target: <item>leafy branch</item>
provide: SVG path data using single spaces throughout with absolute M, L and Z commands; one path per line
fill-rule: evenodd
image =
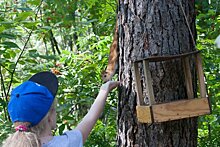
M 11 75 L 9 85 L 7 91 L 6 93 L 6 91 L 4 82 L 3 78 L 2 73 L 0 73 L 1 75 L 1 79 L 4 93 L 6 102 L 6 104 L 8 104 L 8 100 L 9 94 L 12 84 L 14 76 L 15 71 L 18 63 L 20 60 L 25 50 L 30 39 L 33 32 L 33 26 L 31 30 L 29 33 L 26 41 L 17 59 L 15 63 L 15 65 L 11 73 Z M 38 13 L 42 4 L 43 0 L 41 0 L 41 1 L 37 8 L 37 12 L 35 14 L 35 20 L 36 20 Z M 5 117 L 8 121 L 9 120 L 11 119 L 8 117 L 6 117 L 7 112 L 6 114 L 5 112 Z M 5 108 L 4 106 L 4 111 L 6 111 Z

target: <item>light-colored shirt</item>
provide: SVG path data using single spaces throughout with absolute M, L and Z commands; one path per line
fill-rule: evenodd
M 83 147 L 83 138 L 81 132 L 78 130 L 72 130 L 70 131 L 66 131 L 63 135 L 59 136 L 54 136 L 53 139 L 46 144 L 45 144 L 41 147 Z

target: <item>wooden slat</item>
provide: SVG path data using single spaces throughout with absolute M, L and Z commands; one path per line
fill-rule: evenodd
M 145 79 L 146 87 L 148 92 L 149 102 L 149 106 L 153 105 L 154 103 L 155 105 L 155 99 L 153 90 L 152 81 L 151 75 L 149 67 L 149 61 L 145 60 L 143 60 L 144 70 Z
M 199 83 L 200 95 L 202 97 L 206 97 L 206 89 L 205 85 L 204 76 L 202 65 L 202 60 L 200 54 L 198 54 L 194 57 L 196 57 L 196 64 L 198 76 Z
M 154 119 L 155 122 L 162 122 L 171 120 L 175 120 L 179 119 L 193 117 L 208 114 L 210 114 L 210 110 L 209 105 L 208 98 L 196 98 L 198 99 L 182 100 L 181 100 L 173 102 L 161 104 L 153 105 L 152 108 Z
M 192 80 L 191 69 L 190 71 L 189 57 L 185 57 L 181 60 L 183 61 L 183 66 L 185 78 L 186 83 L 187 95 L 189 99 L 193 98 L 194 96 L 193 89 Z
M 143 105 L 144 103 L 143 94 L 142 93 L 141 80 L 140 73 L 138 69 L 138 63 L 133 63 L 134 72 L 135 76 L 134 77 L 136 90 L 137 92 L 137 105 Z
M 139 122 L 144 123 L 152 123 L 151 115 L 151 111 L 149 106 L 136 106 L 137 116 Z
M 190 52 L 177 55 L 162 56 L 153 56 L 141 59 L 139 59 L 133 62 L 142 62 L 142 60 L 148 60 L 150 62 L 154 62 L 163 61 L 170 60 L 178 58 L 182 58 L 190 55 L 199 53 L 201 51 L 198 50 L 196 51 L 194 51 Z

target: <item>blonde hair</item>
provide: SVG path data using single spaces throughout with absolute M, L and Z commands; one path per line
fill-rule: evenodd
M 45 127 L 48 123 L 48 118 L 53 112 L 55 108 L 56 103 L 57 103 L 55 99 L 49 111 L 46 115 L 40 122 L 40 123 L 35 126 L 31 127 L 27 132 L 23 131 L 17 131 L 14 133 L 9 135 L 9 137 L 3 142 L 3 146 L 2 147 L 37 147 L 41 147 L 41 143 L 39 137 L 40 139 L 40 134 L 42 133 L 45 128 Z M 15 127 L 21 125 L 23 125 L 27 127 L 31 125 L 30 124 L 29 122 L 15 122 L 14 125 Z

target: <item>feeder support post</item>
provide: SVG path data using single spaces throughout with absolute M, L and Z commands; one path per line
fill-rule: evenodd
M 137 105 L 139 106 L 140 105 L 144 105 L 144 101 L 142 91 L 141 82 L 141 78 L 140 73 L 138 69 L 138 62 L 135 62 L 133 63 L 134 73 L 135 86 L 137 93 Z
M 195 56 L 196 58 L 196 65 L 198 77 L 199 84 L 200 96 L 201 98 L 205 98 L 206 96 L 206 90 L 204 76 L 202 65 L 202 61 L 201 56 L 198 52 Z
M 182 60 L 184 72 L 185 78 L 185 82 L 187 91 L 187 95 L 189 99 L 194 98 L 194 96 L 192 84 L 192 77 L 190 67 L 189 61 L 189 57 L 187 56 L 185 57 L 183 57 Z
M 149 60 L 143 60 L 144 71 L 145 79 L 146 86 L 148 94 L 149 102 L 149 106 L 153 105 L 154 103 L 155 105 L 155 99 L 153 90 L 152 81 L 150 70 L 149 65 Z

